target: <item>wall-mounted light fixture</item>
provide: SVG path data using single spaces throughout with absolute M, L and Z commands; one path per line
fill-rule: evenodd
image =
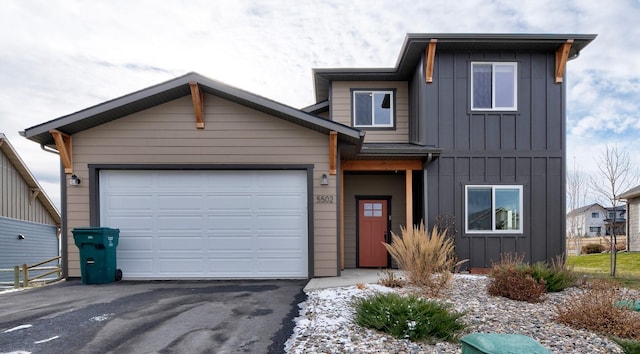
M 329 184 L 328 179 L 328 178 L 327 174 L 323 174 L 321 178 L 321 185 L 325 186 Z
M 16 237 L 20 240 L 24 240 L 25 238 L 26 237 L 22 234 L 18 234 L 18 237 Z
M 77 176 L 75 174 L 71 176 L 69 180 L 69 185 L 73 186 L 77 186 L 81 184 L 81 179 Z

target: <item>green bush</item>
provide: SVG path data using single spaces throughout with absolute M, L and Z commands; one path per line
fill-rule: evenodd
M 621 347 L 622 347 L 624 353 L 627 354 L 640 354 L 640 341 L 621 339 L 623 338 L 612 337 L 613 340 Z
M 356 315 L 355 320 L 358 325 L 387 333 L 397 338 L 419 341 L 423 340 L 433 344 L 439 341 L 457 341 L 459 334 L 466 327 L 460 320 L 463 314 L 451 311 L 451 306 L 431 300 L 425 300 L 414 295 L 404 297 L 395 293 L 377 294 L 367 298 L 355 300 Z
M 598 244 L 592 243 L 582 246 L 581 251 L 582 249 L 582 254 L 586 254 L 601 253 L 605 251 L 605 246 Z
M 543 280 L 546 288 L 546 292 L 560 292 L 567 288 L 575 285 L 577 281 L 577 276 L 573 271 L 573 269 L 566 266 L 563 257 L 559 257 L 549 265 L 545 262 L 540 262 L 536 263 L 531 266 L 532 273 L 532 277 L 539 282 Z

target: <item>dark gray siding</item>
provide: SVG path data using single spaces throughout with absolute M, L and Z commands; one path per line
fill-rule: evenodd
M 425 84 L 421 63 L 412 81 L 411 124 L 420 131 L 410 137 L 413 142 L 444 148 L 442 155 L 427 167 L 427 207 L 425 212 L 430 227 L 439 214 L 456 215 L 458 235 L 455 241 L 459 258 L 470 259 L 467 267 L 489 267 L 493 261 L 499 261 L 502 252 L 515 252 L 525 255 L 525 260 L 531 262 L 550 259 L 564 252 L 565 218 L 564 158 L 565 153 L 564 84 L 554 84 L 555 52 L 456 52 L 438 51 L 436 58 L 433 83 Z M 465 234 L 464 219 L 465 212 L 464 187 L 470 184 L 523 185 L 523 234 Z M 516 61 L 518 65 L 518 110 L 514 112 L 471 112 L 470 107 L 470 93 L 469 74 L 471 61 Z
M 51 258 L 55 257 L 59 254 L 59 250 L 56 226 L 35 223 L 8 218 L 0 217 L 0 269 L 12 269 L 14 266 L 24 264 L 33 264 Z M 4 282 L 13 281 L 13 273 L 0 272 L 0 282 Z M 21 234 L 25 236 L 21 241 L 17 236 Z M 51 263 L 44 266 L 51 266 L 55 263 Z

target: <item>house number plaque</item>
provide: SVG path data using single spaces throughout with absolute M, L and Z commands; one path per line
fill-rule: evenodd
M 316 203 L 319 204 L 330 204 L 334 203 L 334 196 L 330 195 L 317 195 L 316 198 Z

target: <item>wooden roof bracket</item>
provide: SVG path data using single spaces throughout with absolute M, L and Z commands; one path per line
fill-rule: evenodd
M 49 132 L 53 137 L 63 165 L 64 166 L 65 174 L 73 174 L 72 145 L 72 137 L 68 135 L 57 130 L 54 129 L 49 131 Z
M 30 203 L 29 201 L 30 206 L 34 202 L 38 195 L 41 191 L 39 188 L 30 188 Z
M 437 39 L 431 39 L 426 50 L 425 56 L 426 60 L 425 67 L 425 79 L 426 83 L 433 83 L 433 75 L 435 55 L 436 49 Z
M 563 79 L 567 61 L 568 59 L 571 46 L 574 41 L 573 39 L 568 39 L 565 43 L 556 50 L 555 59 L 555 83 L 557 84 L 563 82 Z
M 337 139 L 338 135 L 336 131 L 331 131 L 329 137 L 329 174 L 332 175 L 336 175 L 337 173 Z
M 196 124 L 196 129 L 204 129 L 205 125 L 204 124 L 204 95 L 197 82 L 192 81 L 189 82 L 191 93 L 192 101 L 194 109 Z

